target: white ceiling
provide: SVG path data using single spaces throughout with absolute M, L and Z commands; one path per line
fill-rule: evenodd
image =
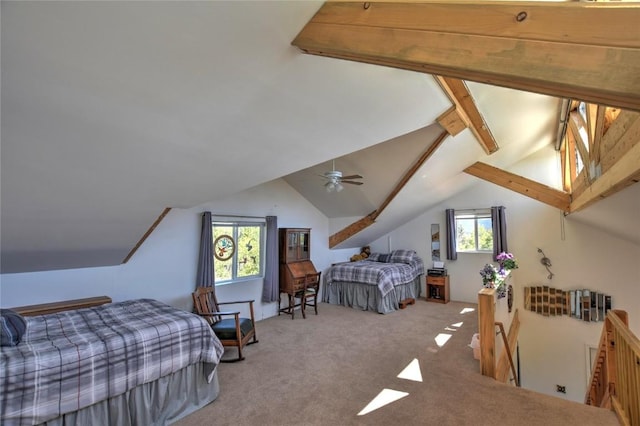
M 2 273 L 120 264 L 165 207 L 190 207 L 282 177 L 335 222 L 368 214 L 380 205 L 408 167 L 441 130 L 434 120 L 451 105 L 430 75 L 302 54 L 289 44 L 323 2 L 218 1 L 214 2 L 1 2 L 2 109 L 1 176 L 1 247 Z M 558 100 L 553 98 L 472 83 L 468 84 L 501 148 L 488 159 L 468 131 L 447 140 L 372 227 L 346 243 L 354 247 L 367 243 L 473 182 L 461 170 L 478 159 L 504 167 L 554 140 Z M 317 175 L 329 169 L 335 157 L 338 170 L 364 175 L 365 184 L 336 194 L 326 194 Z

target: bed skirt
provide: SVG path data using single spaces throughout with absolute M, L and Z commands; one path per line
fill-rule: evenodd
M 186 367 L 172 374 L 161 378 L 153 382 L 138 386 L 125 393 L 82 409 L 48 421 L 41 424 L 48 426 L 81 425 L 115 425 L 122 426 L 145 425 L 166 425 L 175 422 L 201 408 L 216 399 L 219 393 L 217 369 L 214 373 L 211 382 L 207 382 L 206 376 L 208 365 L 198 363 Z
M 384 297 L 382 297 L 379 288 L 374 285 L 360 283 L 346 282 L 333 282 L 329 283 L 325 282 L 323 294 L 323 301 L 332 304 L 341 305 L 363 310 L 369 310 L 384 314 L 392 312 L 399 309 L 399 302 L 408 298 L 412 298 L 417 299 L 421 292 L 422 274 L 409 283 L 397 285 Z

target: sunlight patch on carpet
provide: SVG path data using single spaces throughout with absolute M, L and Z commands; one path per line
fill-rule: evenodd
M 440 347 L 444 346 L 451 337 L 453 335 L 445 333 L 441 333 L 437 335 L 434 340 L 435 340 L 436 344 Z
M 453 327 L 457 327 L 458 328 L 462 326 L 463 324 L 463 322 L 460 322 L 452 324 Z
M 405 369 L 396 377 L 403 379 L 420 382 L 424 382 L 422 376 L 418 359 L 415 359 L 409 363 Z
M 358 416 L 364 415 L 369 413 L 375 410 L 398 400 L 410 394 L 409 393 L 384 388 L 360 413 L 359 411 Z
M 463 308 L 461 312 L 460 313 L 460 314 L 464 314 L 472 312 L 476 311 L 475 310 L 474 308 L 470 308 L 466 307 L 468 308 Z

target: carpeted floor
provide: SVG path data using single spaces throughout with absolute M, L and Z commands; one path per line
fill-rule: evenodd
M 297 314 L 295 321 L 285 314 L 257 322 L 259 343 L 246 348 L 246 360 L 238 363 L 224 363 L 219 366 L 220 395 L 216 401 L 176 423 L 181 426 L 204 425 L 459 425 L 618 425 L 614 413 L 499 383 L 480 375 L 478 363 L 468 345 L 477 329 L 476 305 L 454 302 L 444 305 L 419 301 L 405 309 L 386 315 L 326 304 L 319 305 L 319 315 L 308 314 L 306 320 Z M 386 388 L 385 393 L 405 396 L 364 415 L 357 415 Z M 421 381 L 398 377 L 409 365 L 410 372 L 418 371 Z

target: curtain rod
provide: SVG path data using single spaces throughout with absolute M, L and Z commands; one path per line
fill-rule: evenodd
M 266 217 L 262 216 L 258 216 L 238 215 L 223 215 L 215 214 L 211 216 L 213 217 L 224 218 L 242 218 L 261 219 L 266 219 Z
M 490 212 L 491 210 L 491 208 L 489 207 L 488 208 L 470 209 L 455 209 L 453 210 L 457 213 L 481 213 Z

